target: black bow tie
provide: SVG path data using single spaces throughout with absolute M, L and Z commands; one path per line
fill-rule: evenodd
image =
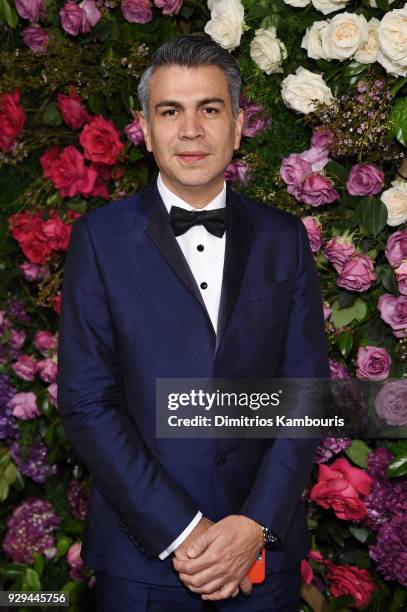
M 220 238 L 223 236 L 226 228 L 226 207 L 207 211 L 190 211 L 180 207 L 172 206 L 170 210 L 170 223 L 175 236 L 178 236 L 184 233 L 193 226 L 202 224 L 207 230 L 207 231 Z

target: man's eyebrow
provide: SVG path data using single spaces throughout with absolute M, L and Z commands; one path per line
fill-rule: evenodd
M 155 105 L 156 110 L 160 107 L 169 107 L 182 108 L 183 106 L 181 103 L 175 100 L 165 99 L 167 100 L 162 100 Z M 218 97 L 208 97 L 197 101 L 197 107 L 204 105 L 212 103 L 217 103 L 225 105 L 225 99 Z

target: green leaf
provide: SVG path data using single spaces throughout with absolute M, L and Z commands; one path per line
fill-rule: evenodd
M 353 463 L 360 467 L 365 468 L 367 467 L 367 456 L 372 450 L 364 441 L 357 439 L 353 440 L 351 446 L 345 450 L 345 454 L 350 458 Z
M 349 332 L 344 332 L 339 336 L 338 341 L 338 346 L 341 353 L 345 360 L 349 354 L 352 348 L 353 344 L 353 335 Z
M 361 221 L 368 231 L 376 237 L 379 232 L 386 226 L 388 215 L 387 209 L 385 205 L 381 200 L 372 198 L 367 198 L 359 203 L 359 207 L 361 207 L 360 216 Z
M 63 122 L 63 120 L 56 102 L 52 101 L 46 108 L 42 116 L 42 120 L 43 124 L 52 127 L 60 126 Z
M 40 590 L 41 588 L 41 583 L 38 575 L 36 571 L 31 568 L 27 568 L 24 577 L 24 581 L 27 585 L 30 591 L 31 590 Z
M 7 484 L 10 485 L 14 483 L 17 477 L 17 469 L 14 463 L 10 462 L 4 471 L 3 476 Z
M 363 320 L 366 315 L 367 310 L 366 303 L 361 298 L 357 298 L 353 305 L 346 308 L 339 308 L 339 301 L 337 300 L 334 301 L 331 307 L 332 311 L 332 319 L 334 324 L 337 328 L 341 328 L 349 324 L 355 319 L 359 321 Z
M 393 269 L 388 265 L 383 265 L 376 267 L 376 272 L 380 281 L 385 289 L 389 292 L 393 294 L 398 294 L 398 286 L 396 278 Z
M 401 609 L 404 605 L 405 601 L 406 601 L 407 593 L 406 589 L 398 585 L 394 593 L 394 594 L 390 609 L 390 612 L 396 612 Z
M 354 76 L 358 75 L 365 71 L 368 67 L 366 64 L 362 64 L 355 61 L 352 61 L 350 64 L 345 67 L 342 74 L 347 77 Z
M 9 486 L 7 482 L 2 477 L 0 480 L 0 502 L 6 501 L 4 500 L 7 499 L 9 491 Z
M 56 554 L 54 558 L 57 559 L 64 555 L 68 550 L 70 546 L 72 543 L 72 539 L 68 537 L 64 536 L 63 536 L 58 539 L 56 547 Z
M 89 96 L 88 103 L 90 111 L 96 115 L 102 113 L 103 109 L 103 105 L 102 100 L 100 95 L 93 94 Z
M 34 568 L 38 575 L 42 576 L 43 571 L 44 567 L 45 564 L 44 559 L 39 553 L 35 552 L 34 553 Z
M 364 528 L 353 525 L 349 527 L 349 530 L 352 534 L 359 542 L 364 543 L 366 542 L 370 534 L 368 530 Z
M 384 11 L 388 11 L 389 9 L 389 4 L 388 0 L 376 0 L 377 7 Z
M 330 177 L 334 178 L 335 182 L 344 187 L 347 179 L 348 173 L 346 168 L 334 160 L 330 160 L 325 167 L 327 173 Z
M 407 475 L 407 455 L 403 456 L 397 457 L 391 461 L 388 467 L 388 475 L 391 477 L 397 477 Z
M 14 28 L 18 25 L 19 17 L 14 7 L 9 4 L 8 0 L 0 0 L 0 21 L 6 23 L 9 27 Z
M 407 97 L 403 97 L 398 99 L 393 107 L 391 114 L 391 118 L 393 123 L 393 133 L 396 138 L 406 147 L 407 141 Z

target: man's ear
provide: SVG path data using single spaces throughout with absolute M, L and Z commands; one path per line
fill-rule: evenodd
M 243 122 L 244 112 L 242 108 L 240 108 L 237 116 L 235 122 L 235 133 L 234 150 L 238 149 L 240 145 L 241 138 L 243 126 Z
M 147 150 L 150 152 L 152 151 L 151 142 L 150 129 L 149 124 L 142 111 L 139 112 L 139 116 L 140 124 L 142 129 Z

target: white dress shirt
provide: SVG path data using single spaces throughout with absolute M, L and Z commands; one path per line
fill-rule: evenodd
M 203 225 L 197 225 L 190 228 L 176 239 L 184 255 L 197 283 L 214 329 L 216 333 L 223 273 L 226 233 L 220 238 L 208 232 Z M 160 173 L 157 178 L 157 188 L 169 214 L 172 205 L 189 210 L 210 210 L 226 207 L 226 183 L 224 182 L 223 189 L 215 198 L 202 208 L 198 209 L 192 206 L 171 191 L 163 182 Z M 192 521 L 178 537 L 163 551 L 158 555 L 161 560 L 169 556 L 186 538 L 199 522 L 203 515 L 199 511 Z

